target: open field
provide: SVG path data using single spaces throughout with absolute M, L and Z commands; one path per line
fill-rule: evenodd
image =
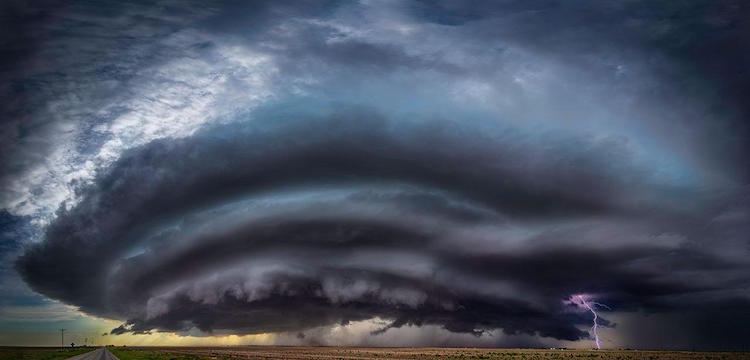
M 750 353 L 725 352 L 649 351 L 623 350 L 556 350 L 534 349 L 487 349 L 465 348 L 376 348 L 354 347 L 297 347 L 275 346 L 244 346 L 234 347 L 109 347 L 110 352 L 122 360 L 167 360 L 270 359 L 349 359 L 353 360 L 378 359 L 495 359 L 518 360 L 553 359 L 565 359 L 660 360 L 675 360 L 679 359 L 712 360 L 750 359 Z M 92 347 L 60 350 L 55 348 L 0 347 L 0 360 L 20 359 L 25 360 L 62 360 L 94 350 Z
M 604 350 L 597 351 L 586 350 L 502 349 L 446 348 L 375 348 L 353 347 L 295 347 L 273 346 L 246 346 L 244 347 L 221 347 L 211 348 L 207 347 L 155 348 L 110 348 L 111 352 L 121 360 L 168 360 L 245 359 L 423 359 L 496 359 L 519 360 L 550 359 L 590 359 L 635 360 L 639 359 L 654 360 L 699 359 L 703 360 L 720 359 L 750 359 L 750 353 L 726 352 L 688 352 L 666 351 Z
M 25 360 L 62 360 L 67 358 L 94 350 L 95 348 L 91 347 L 85 348 L 74 348 L 76 349 L 66 348 L 63 350 L 59 348 L 49 347 L 45 348 L 39 347 L 0 347 L 0 360 L 16 360 L 20 359 Z

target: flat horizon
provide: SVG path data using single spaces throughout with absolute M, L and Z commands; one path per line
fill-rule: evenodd
M 743 351 L 750 347 L 750 82 L 750 2 L 741 0 L 631 1 L 603 0 L 402 1 L 180 0 L 97 2 L 73 0 L 31 0 L 0 3 L 0 314 L 0 343 L 22 346 L 106 344 L 136 346 L 301 346 L 403 348 L 546 349 L 665 349 Z M 115 357 L 104 349 L 86 355 L 73 352 L 54 356 Z M 121 352 L 124 358 L 146 354 Z

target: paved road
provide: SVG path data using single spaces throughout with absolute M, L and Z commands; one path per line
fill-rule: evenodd
M 90 352 L 72 357 L 66 360 L 120 360 L 111 353 L 105 348 L 100 348 Z

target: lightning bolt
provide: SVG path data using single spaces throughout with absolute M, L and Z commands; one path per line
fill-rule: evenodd
M 594 337 L 597 349 L 600 349 L 600 342 L 598 334 L 598 315 L 595 309 L 596 306 L 600 306 L 609 309 L 609 307 L 600 303 L 594 302 L 588 303 L 582 295 L 575 295 L 580 301 L 582 305 L 590 311 L 593 315 L 593 325 L 591 329 Z

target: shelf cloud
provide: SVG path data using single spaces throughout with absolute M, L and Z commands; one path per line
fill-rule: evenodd
M 498 335 L 538 345 L 579 344 L 590 339 L 591 314 L 577 305 L 576 296 L 604 305 L 598 316 L 609 346 L 651 346 L 634 324 L 648 316 L 657 324 L 675 323 L 674 333 L 663 336 L 665 346 L 737 347 L 747 338 L 750 273 L 747 98 L 750 80 L 746 67 L 748 5 L 738 2 L 649 3 L 504 1 L 473 4 L 458 2 L 309 3 L 273 2 L 212 4 L 164 2 L 161 6 L 72 4 L 7 4 L 24 36 L 3 35 L 2 47 L 20 61 L 5 60 L 1 98 L 9 120 L 0 125 L 3 237 L 3 285 L 20 278 L 33 292 L 15 286 L 17 296 L 50 298 L 75 307 L 86 314 L 122 322 L 110 334 L 166 332 L 209 335 L 277 333 L 295 343 L 317 343 L 320 329 L 376 320 L 366 336 L 376 339 L 398 330 L 421 334 L 420 344 L 437 344 L 426 328 L 462 335 L 465 343 Z

